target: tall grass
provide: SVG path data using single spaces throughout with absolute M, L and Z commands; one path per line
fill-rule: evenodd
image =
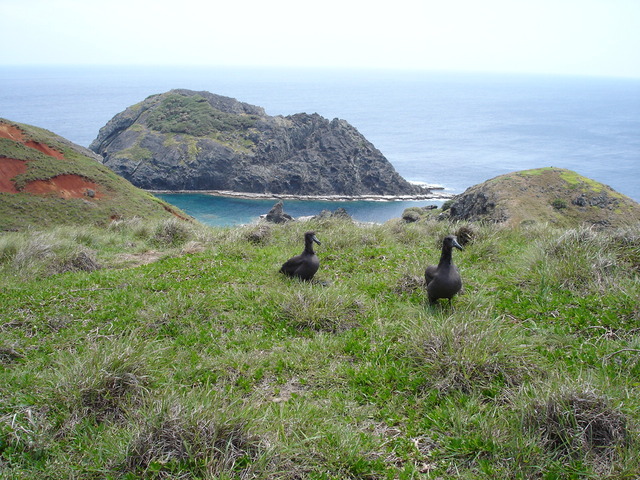
M 180 254 L 183 247 L 188 251 L 199 251 L 211 242 L 214 236 L 210 230 L 202 226 L 173 219 L 154 222 L 147 222 L 137 217 L 124 220 L 115 220 L 105 229 L 94 227 L 57 227 L 47 230 L 34 230 L 4 233 L 0 238 L 0 270 L 10 275 L 25 278 L 54 275 L 71 271 L 94 271 L 104 267 L 113 266 L 127 252 L 138 254 L 159 249 L 166 255 Z
M 131 219 L 114 222 L 107 228 L 59 229 L 1 235 L 0 247 L 0 478 L 170 478 L 271 479 L 636 478 L 640 471 L 638 326 L 640 321 L 638 268 L 640 228 L 559 230 L 544 224 L 514 229 L 433 221 L 363 225 L 334 219 L 278 225 L 257 224 L 230 229 L 212 229 L 188 224 Z M 468 234 L 465 250 L 454 254 L 465 288 L 452 302 L 430 306 L 425 296 L 423 278 L 425 265 L 438 262 L 443 235 Z M 300 282 L 278 274 L 281 263 L 303 249 L 303 233 L 312 228 L 322 242 L 316 249 L 322 265 L 313 282 Z M 98 268 L 70 268 L 68 260 L 80 251 L 89 252 Z

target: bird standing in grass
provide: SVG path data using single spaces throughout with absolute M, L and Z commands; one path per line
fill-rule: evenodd
M 280 272 L 288 276 L 298 278 L 302 280 L 308 281 L 312 279 L 319 268 L 319 260 L 313 249 L 313 241 L 319 245 L 322 243 L 316 237 L 314 232 L 310 231 L 305 233 L 304 237 L 305 241 L 305 247 L 302 253 L 291 258 L 282 265 Z
M 452 249 L 456 248 L 463 251 L 463 247 L 459 244 L 455 235 L 449 235 L 444 238 L 440 260 L 437 266 L 433 265 L 428 266 L 425 271 L 425 277 L 428 297 L 431 304 L 435 304 L 438 299 L 443 298 L 449 299 L 450 306 L 452 297 L 456 295 L 462 288 L 462 280 L 459 272 L 452 259 Z

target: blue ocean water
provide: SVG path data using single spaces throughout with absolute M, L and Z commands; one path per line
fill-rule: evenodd
M 510 171 L 549 166 L 567 168 L 604 183 L 640 202 L 640 79 L 627 79 L 421 72 L 223 68 L 45 67 L 0 67 L 0 117 L 45 128 L 87 147 L 108 119 L 150 95 L 177 88 L 209 91 L 263 107 L 269 115 L 286 115 L 304 112 L 345 119 L 370 140 L 407 180 L 440 185 L 449 193 L 460 193 L 470 186 Z M 238 223 L 235 219 L 245 215 L 247 203 L 228 198 L 221 204 L 196 196 L 203 202 L 208 201 L 207 212 L 213 224 Z M 360 210 L 374 220 L 384 221 L 390 207 L 379 202 L 368 202 Z M 187 212 L 196 210 L 197 201 L 189 198 Z M 249 200 L 260 207 L 260 213 L 267 213 L 261 200 Z M 293 203 L 285 200 L 285 211 L 291 213 Z M 323 208 L 310 202 L 315 214 Z

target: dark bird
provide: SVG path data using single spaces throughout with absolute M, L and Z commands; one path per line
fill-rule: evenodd
M 449 235 L 444 238 L 440 260 L 438 266 L 432 265 L 428 266 L 425 271 L 425 277 L 429 302 L 434 305 L 439 298 L 448 298 L 450 305 L 452 297 L 458 293 L 462 287 L 462 280 L 459 272 L 452 260 L 452 250 L 454 247 L 463 251 L 463 247 L 459 244 L 455 235 Z
M 313 249 L 313 241 L 319 245 L 322 244 L 316 237 L 314 232 L 310 231 L 305 233 L 305 247 L 302 253 L 291 258 L 282 265 L 280 272 L 286 275 L 307 281 L 313 278 L 319 267 L 319 260 Z

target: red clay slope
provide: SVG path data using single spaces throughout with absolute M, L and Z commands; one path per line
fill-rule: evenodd
M 64 198 L 80 198 L 86 196 L 90 190 L 94 199 L 102 196 L 99 185 L 81 176 L 72 174 L 56 176 L 47 180 L 37 180 L 29 182 L 22 191 L 33 194 L 43 195 L 48 194 L 54 194 Z M 64 159 L 64 155 L 59 151 L 47 145 L 26 138 L 24 133 L 19 127 L 0 122 L 0 137 L 19 142 L 28 147 L 57 159 Z M 28 162 L 11 158 L 0 158 L 0 192 L 9 193 L 19 193 L 12 179 L 28 170 Z

